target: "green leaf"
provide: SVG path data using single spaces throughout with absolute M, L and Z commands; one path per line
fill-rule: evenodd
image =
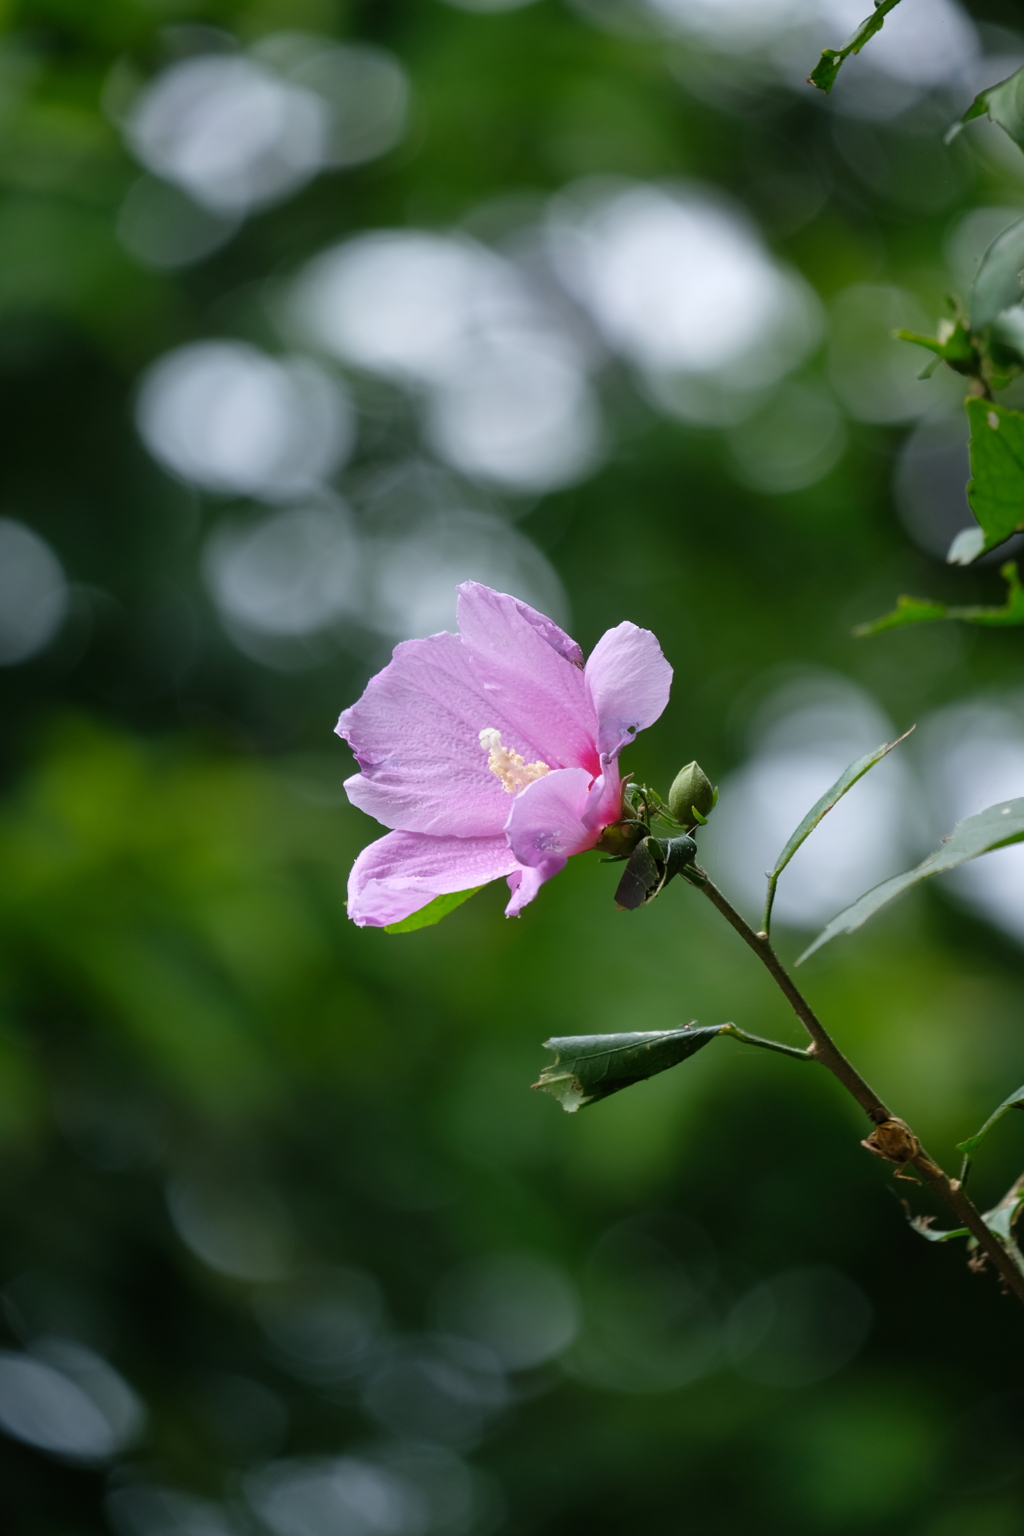
M 1024 1109 L 1024 1085 L 1007 1098 L 993 1113 L 984 1124 L 979 1131 L 957 1146 L 958 1150 L 968 1155 L 972 1154 L 990 1129 L 1012 1108 Z
M 385 932 L 392 934 L 399 934 L 413 932 L 425 927 L 434 925 L 479 891 L 483 887 L 476 887 L 464 891 L 438 896 L 425 906 L 401 921 L 385 926 Z
M 1024 150 L 1024 68 L 1004 80 L 981 92 L 959 120 L 951 127 L 946 136 L 946 143 L 950 142 L 965 124 L 987 114 L 992 121 L 1002 128 L 1017 145 Z
M 863 47 L 883 26 L 885 17 L 900 0 L 874 0 L 875 8 L 871 16 L 865 19 L 840 49 L 824 49 L 819 61 L 808 78 L 808 82 L 826 93 L 830 92 L 842 64 L 849 55 L 859 53 Z
M 861 778 L 909 735 L 909 731 L 894 742 L 882 745 L 852 763 L 826 793 L 812 807 L 789 838 L 768 876 L 768 889 L 763 926 L 766 932 L 770 929 L 771 912 L 779 877 L 799 848 L 824 817 Z
M 899 597 L 895 610 L 872 622 L 857 627 L 853 634 L 863 637 L 906 625 L 943 619 L 993 626 L 1024 625 L 1024 588 L 1021 584 L 1015 562 L 1008 562 L 1000 568 L 1008 587 L 1006 603 L 1001 607 L 979 606 L 959 607 L 903 595 Z
M 967 563 L 981 553 L 997 546 L 1024 526 L 1024 414 L 976 397 L 968 399 L 966 408 L 971 428 L 970 454 L 972 477 L 967 489 L 968 499 L 984 538 L 975 549 L 958 549 L 961 540 L 955 541 L 948 558 L 954 563 Z
M 954 1238 L 969 1238 L 971 1235 L 968 1228 L 951 1229 L 947 1230 L 935 1229 L 931 1224 L 933 1217 L 910 1217 L 910 1224 L 917 1233 L 931 1242 L 944 1242 Z
M 708 1044 L 726 1025 L 696 1027 L 692 1024 L 676 1030 L 553 1038 L 544 1043 L 544 1048 L 555 1052 L 555 1061 L 544 1068 L 534 1088 L 550 1092 L 570 1113 L 661 1072 L 687 1059 Z
M 921 881 L 949 870 L 980 855 L 1024 840 L 1024 797 L 999 803 L 964 820 L 944 839 L 941 847 L 912 869 L 886 880 L 865 894 L 834 918 L 798 960 L 798 965 L 839 933 L 853 932 L 890 901 Z
M 1024 1202 L 1024 1191 L 1018 1196 L 1008 1198 L 992 1209 L 982 1214 L 982 1220 L 1002 1241 L 1013 1255 L 1018 1256 L 1012 1230 Z M 957 1238 L 966 1238 L 970 1248 L 977 1247 L 977 1241 L 966 1227 L 945 1230 L 933 1228 L 931 1217 L 909 1216 L 910 1224 L 918 1234 L 932 1242 L 943 1242 Z
M 1011 310 L 1024 299 L 1024 287 L 1021 280 L 1021 273 L 1024 268 L 1024 218 L 1005 230 L 990 245 L 983 258 L 973 283 L 969 301 L 969 317 L 972 331 L 994 324 L 1004 311 Z
M 616 904 L 620 910 L 635 910 L 647 904 L 660 894 L 666 884 L 694 860 L 697 850 L 696 843 L 686 834 L 666 839 L 647 836 L 638 843 L 631 854 L 615 894 Z

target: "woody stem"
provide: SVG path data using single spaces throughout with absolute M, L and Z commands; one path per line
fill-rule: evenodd
M 761 961 L 813 1041 L 806 1054 L 831 1072 L 877 1126 L 893 1119 L 889 1109 L 846 1058 L 791 979 L 774 950 L 766 932 L 755 932 L 699 866 L 691 866 L 697 885 Z M 917 1142 L 919 1151 L 909 1160 L 973 1236 L 1011 1291 L 1024 1303 L 1024 1272 L 1015 1260 L 1016 1244 L 1012 1254 L 989 1228 L 958 1180 L 952 1180 Z

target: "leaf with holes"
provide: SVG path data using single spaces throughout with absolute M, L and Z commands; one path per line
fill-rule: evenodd
M 837 935 L 854 931 L 889 902 L 923 880 L 944 872 L 981 855 L 1024 840 L 1024 797 L 997 804 L 959 823 L 938 849 L 914 868 L 880 883 L 835 917 L 799 958 L 798 965 Z
M 544 1048 L 555 1052 L 555 1061 L 544 1068 L 534 1087 L 551 1093 L 570 1113 L 661 1072 L 687 1059 L 705 1046 L 727 1026 L 719 1025 L 699 1027 L 691 1024 L 675 1030 L 574 1037 L 556 1037 L 544 1042 Z

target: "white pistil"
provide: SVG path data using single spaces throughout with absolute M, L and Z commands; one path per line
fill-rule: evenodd
M 500 732 L 493 728 L 485 728 L 479 732 L 480 746 L 489 753 L 488 768 L 501 782 L 504 789 L 509 793 L 515 794 L 524 789 L 528 784 L 550 772 L 550 766 L 541 761 L 527 764 L 521 755 L 503 746 Z

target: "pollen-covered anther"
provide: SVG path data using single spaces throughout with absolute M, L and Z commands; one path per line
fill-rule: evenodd
M 520 754 L 503 746 L 500 732 L 493 728 L 485 728 L 479 732 L 480 746 L 489 753 L 488 768 L 501 782 L 504 789 L 511 794 L 519 793 L 530 783 L 550 772 L 550 766 L 541 761 L 527 764 Z

